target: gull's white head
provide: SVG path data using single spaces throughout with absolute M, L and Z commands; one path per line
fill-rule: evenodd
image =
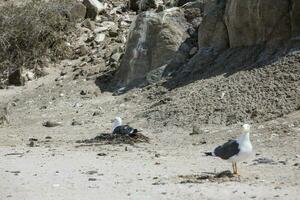
M 243 127 L 242 125 L 243 128 L 242 127 L 244 134 L 245 133 L 249 133 L 250 131 L 250 127 L 252 127 L 248 124 L 243 124 Z
M 115 117 L 114 123 L 113 126 L 113 130 L 117 127 L 121 125 L 122 125 L 122 119 L 119 117 Z

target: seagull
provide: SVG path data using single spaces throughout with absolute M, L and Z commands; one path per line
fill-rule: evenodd
M 118 134 L 127 135 L 131 136 L 139 132 L 138 131 L 138 130 L 131 127 L 127 125 L 122 125 L 122 119 L 120 117 L 116 117 L 114 121 L 114 123 L 112 131 L 113 134 Z
M 237 165 L 237 161 L 241 161 L 245 160 L 249 157 L 251 156 L 253 148 L 250 139 L 250 125 L 248 124 L 244 124 L 242 130 L 242 134 L 235 140 L 230 140 L 222 145 L 221 145 L 217 147 L 211 152 L 206 152 L 204 153 L 208 156 L 212 156 L 219 157 L 222 159 L 227 160 L 230 162 L 232 162 L 233 172 L 234 175 L 240 175 L 238 174 Z

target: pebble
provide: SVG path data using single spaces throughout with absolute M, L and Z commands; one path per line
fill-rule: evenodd
M 51 121 L 47 121 L 43 123 L 43 126 L 48 127 L 53 127 L 60 126 L 63 124 L 60 122 Z
M 98 153 L 97 156 L 107 156 L 107 154 L 105 153 Z
M 86 95 L 88 93 L 86 91 L 82 90 L 81 89 L 80 95 Z
M 74 119 L 73 118 L 71 125 L 73 126 L 82 125 L 82 122 L 78 121 Z
M 96 116 L 101 115 L 101 112 L 99 111 L 95 111 L 93 114 L 93 116 Z

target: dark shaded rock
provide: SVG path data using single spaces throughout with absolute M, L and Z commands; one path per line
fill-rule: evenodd
M 10 74 L 8 78 L 8 84 L 10 85 L 21 86 L 25 85 L 25 79 L 22 75 L 22 71 L 24 71 L 20 68 L 21 69 L 18 69 L 11 73 Z
M 226 26 L 223 20 L 224 12 L 225 12 L 226 2 L 221 0 L 222 1 L 215 1 L 215 0 L 208 3 L 210 4 L 206 6 L 205 14 L 206 13 L 201 24 L 199 28 L 198 37 L 198 41 L 199 49 L 208 48 L 212 48 L 217 50 L 221 50 L 225 49 L 229 47 L 229 42 L 227 30 Z
M 104 11 L 105 7 L 104 7 L 103 3 L 102 3 L 97 0 L 84 0 L 83 3 L 86 7 L 86 18 L 89 18 L 93 20 L 97 18 L 96 17 L 100 12 Z
M 129 9 L 130 9 L 134 11 L 145 11 L 151 9 L 155 9 L 157 7 L 157 3 L 156 1 L 158 0 L 129 0 Z
M 290 4 L 291 12 L 291 28 L 292 36 L 293 38 L 297 38 L 299 41 L 300 33 L 300 1 L 298 0 L 292 0 L 290 1 L 291 5 Z

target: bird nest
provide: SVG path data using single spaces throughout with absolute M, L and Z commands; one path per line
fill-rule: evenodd
M 111 145 L 116 144 L 129 144 L 133 145 L 136 143 L 149 143 L 149 138 L 144 135 L 140 133 L 129 135 L 124 134 L 124 135 L 119 134 L 103 133 L 93 138 L 89 139 L 76 141 L 76 143 L 95 144 L 107 145 L 107 144 Z
M 199 175 L 181 175 L 177 177 L 182 180 L 180 182 L 181 184 L 194 183 L 203 183 L 208 181 L 211 182 L 219 182 L 217 183 L 232 181 L 240 181 L 240 177 L 236 176 L 231 172 L 228 169 L 227 171 L 223 171 L 218 173 L 206 173 Z

